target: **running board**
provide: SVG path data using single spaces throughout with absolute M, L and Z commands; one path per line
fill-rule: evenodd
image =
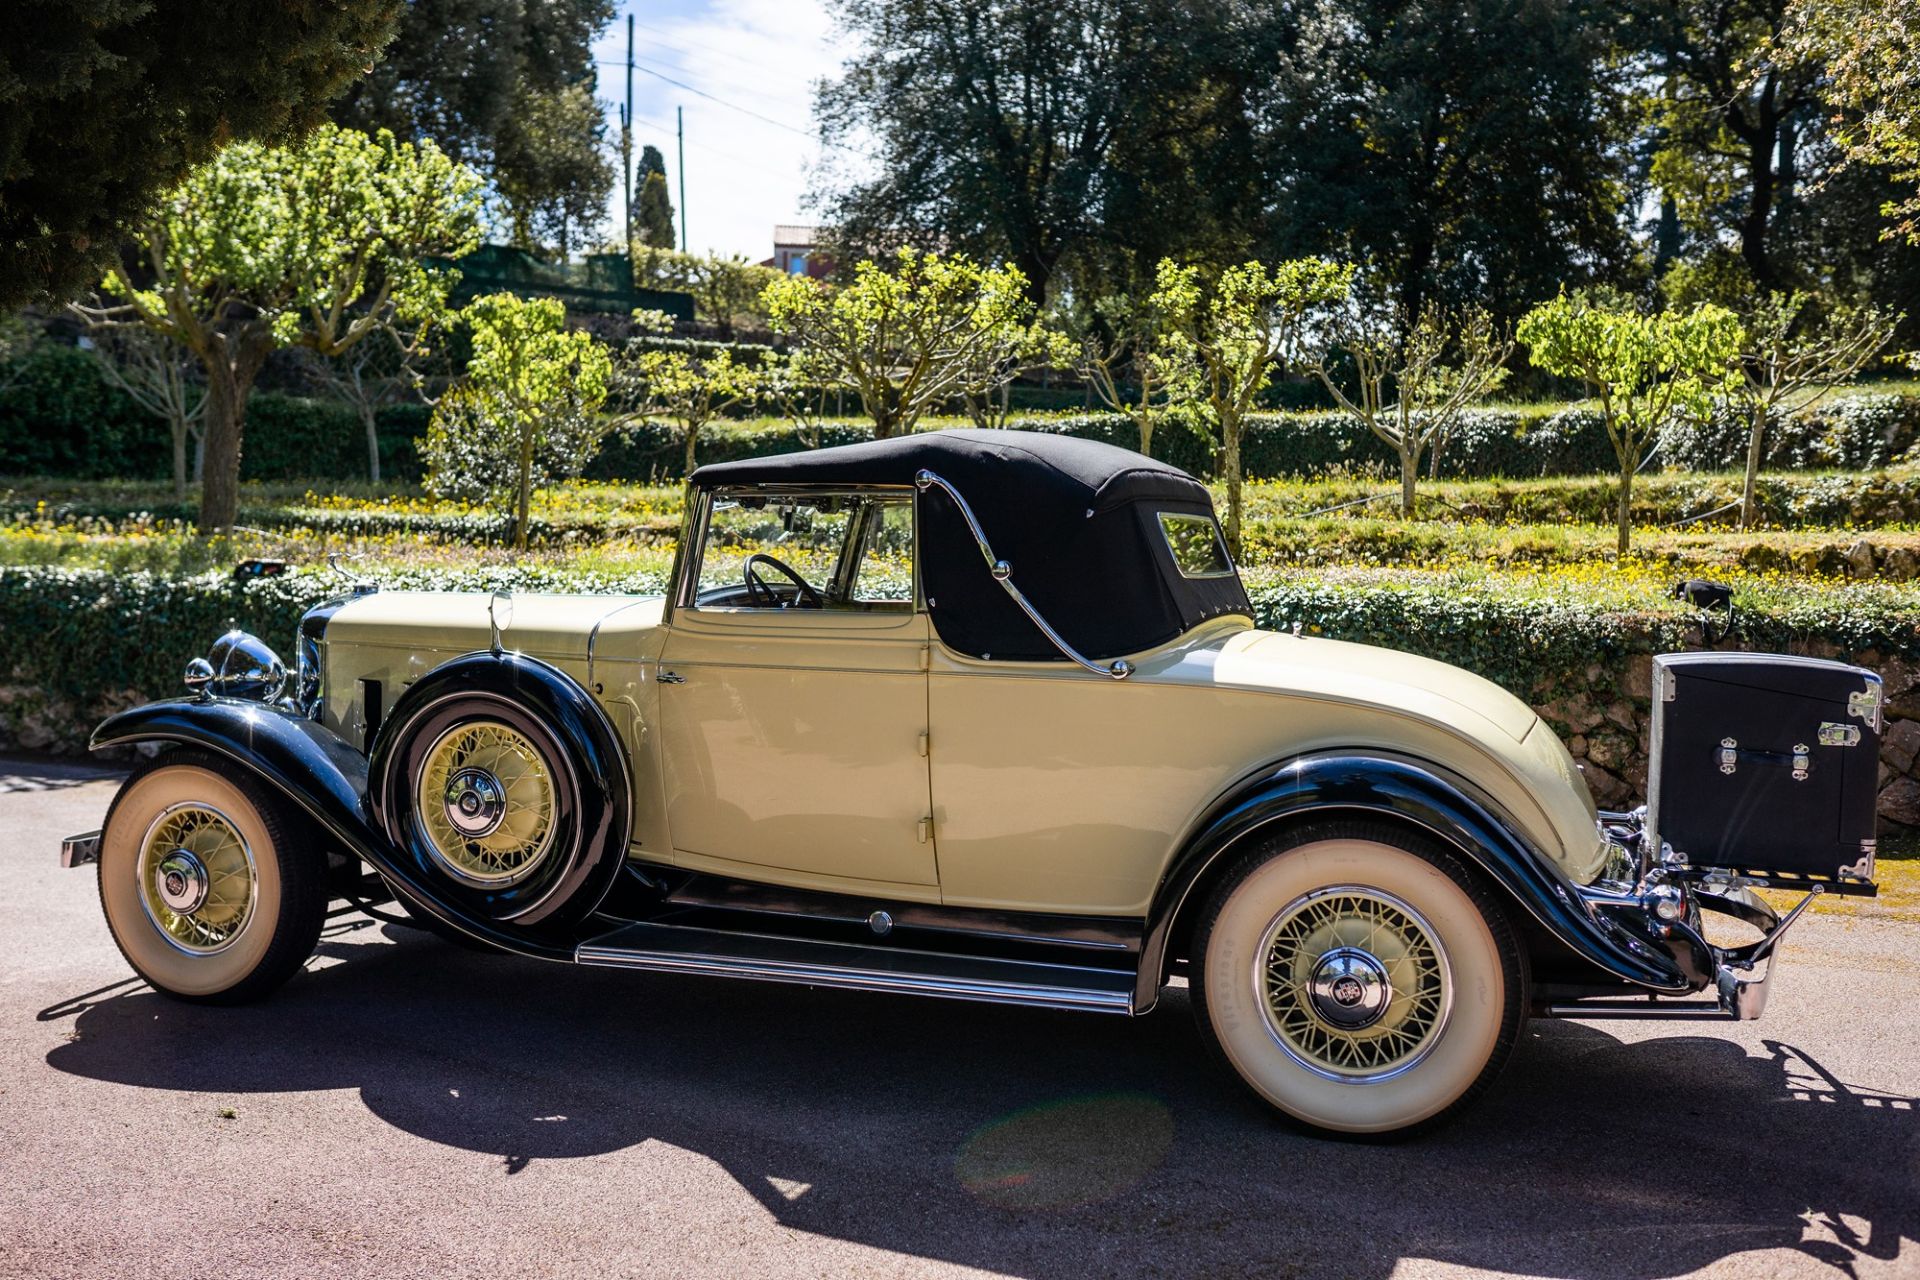
M 951 954 L 653 923 L 633 923 L 578 944 L 574 957 L 579 964 L 680 973 L 1092 1012 L 1131 1013 L 1135 979 L 1134 971 Z

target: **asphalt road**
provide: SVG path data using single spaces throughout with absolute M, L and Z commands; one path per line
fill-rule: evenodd
M 586 971 L 469 952 L 411 931 L 342 918 L 308 970 L 262 1006 L 222 1010 L 177 1005 L 131 981 L 100 916 L 93 872 L 57 868 L 57 838 L 98 825 L 115 782 L 65 765 L 0 762 L 0 1275 L 47 1277 L 408 1276 L 810 1276 L 996 1273 L 1018 1276 L 1594 1276 L 1920 1274 L 1920 927 L 1855 915 L 1809 919 L 1786 949 L 1767 1018 L 1756 1024 L 1535 1023 L 1491 1099 L 1441 1133 L 1406 1145 L 1357 1145 L 1309 1139 L 1271 1120 L 1205 1062 L 1181 993 L 1138 1021 L 685 978 Z

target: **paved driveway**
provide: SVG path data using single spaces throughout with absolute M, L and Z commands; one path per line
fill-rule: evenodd
M 484 955 L 349 916 L 333 923 L 311 968 L 265 1005 L 227 1011 L 176 1005 L 131 982 L 99 915 L 93 873 L 56 868 L 57 837 L 97 825 L 115 784 L 71 768 L 0 760 L 0 1275 L 53 1277 L 949 1275 L 971 1270 L 1022 1276 L 1419 1276 L 1488 1272 L 1558 1276 L 1920 1275 L 1920 929 L 1870 917 L 1815 917 L 1789 945 L 1768 1018 L 1757 1024 L 1535 1024 L 1492 1098 L 1442 1134 L 1407 1145 L 1352 1145 L 1304 1138 L 1266 1117 L 1204 1062 L 1181 994 L 1141 1021 L 570 968 Z

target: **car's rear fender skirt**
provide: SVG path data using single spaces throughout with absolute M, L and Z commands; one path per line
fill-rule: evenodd
M 367 802 L 368 762 L 348 743 L 321 725 L 283 708 L 254 701 L 188 697 L 146 704 L 112 716 L 96 729 L 89 743 L 92 750 L 160 741 L 203 748 L 231 762 L 282 795 L 352 853 L 366 860 L 412 905 L 487 943 L 534 958 L 572 961 L 574 945 L 570 939 L 548 940 L 499 929 L 456 910 L 411 872 L 373 821 Z
M 1243 840 L 1277 824 L 1324 817 L 1377 817 L 1423 829 L 1461 853 L 1506 891 L 1525 912 L 1576 955 L 1618 979 L 1658 992 L 1684 992 L 1695 987 L 1671 955 L 1632 935 L 1608 917 L 1589 908 L 1576 887 L 1552 861 L 1535 850 L 1483 792 L 1447 769 L 1413 758 L 1372 751 L 1315 753 L 1264 769 L 1238 783 L 1208 809 L 1161 880 L 1146 922 L 1135 1008 L 1150 1008 L 1167 973 L 1169 943 L 1199 905 L 1214 874 L 1224 869 Z

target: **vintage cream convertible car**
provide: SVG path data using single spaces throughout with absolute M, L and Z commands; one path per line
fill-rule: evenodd
M 357 588 L 304 616 L 291 675 L 258 639 L 232 632 L 186 669 L 190 695 L 116 715 L 96 731 L 95 748 L 163 745 L 123 786 L 101 831 L 67 841 L 67 862 L 97 861 L 106 920 L 129 962 L 156 989 L 184 999 L 228 1002 L 262 996 L 302 968 L 334 899 L 374 912 L 390 900 L 435 932 L 547 960 L 1140 1015 L 1183 977 L 1205 1042 L 1262 1098 L 1306 1125 L 1341 1132 L 1407 1131 L 1459 1108 L 1493 1080 L 1528 1016 L 1758 1016 L 1781 919 L 1749 886 L 1871 893 L 1880 682 L 1869 671 L 1806 659 L 1704 652 L 1657 660 L 1650 804 L 1634 814 L 1598 814 L 1566 748 L 1526 704 L 1482 678 L 1410 653 L 1257 629 L 1203 485 L 1172 467 L 1111 446 L 1035 433 L 955 431 L 701 468 L 667 597 L 436 594 Z M 1709 941 L 1702 911 L 1731 916 L 1742 945 Z

